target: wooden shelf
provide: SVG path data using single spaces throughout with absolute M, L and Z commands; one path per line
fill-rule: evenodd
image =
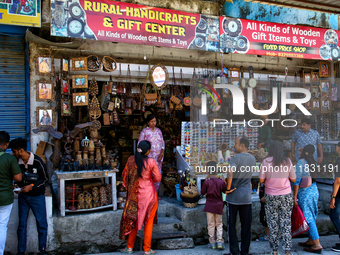
M 69 213 L 70 211 L 70 213 L 85 212 L 90 211 L 94 211 L 102 209 L 111 208 L 113 207 L 113 204 L 109 204 L 111 205 L 108 205 L 97 207 L 90 209 L 78 209 L 74 211 L 73 210 L 65 209 L 65 212 Z

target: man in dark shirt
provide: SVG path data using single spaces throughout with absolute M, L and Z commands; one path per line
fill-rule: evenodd
M 16 159 L 12 155 L 5 153 L 5 152 L 9 145 L 10 135 L 5 131 L 0 131 L 0 255 L 4 253 L 5 246 L 7 234 L 7 227 L 13 204 L 14 200 L 13 185 L 13 181 L 21 181 L 22 177 L 21 171 L 18 164 Z
M 227 192 L 233 189 L 236 189 L 225 198 L 228 204 L 229 242 L 230 251 L 231 255 L 248 255 L 251 241 L 252 206 L 251 193 L 251 186 L 252 172 L 256 166 L 256 160 L 254 156 L 248 153 L 249 141 L 246 137 L 237 137 L 235 140 L 235 149 L 236 155 L 232 156 L 230 166 L 230 170 L 227 176 Z M 236 222 L 237 214 L 239 214 L 241 225 L 241 250 L 240 252 L 236 230 Z
M 18 238 L 18 251 L 17 255 L 24 255 L 26 250 L 26 242 L 27 238 L 26 231 L 29 209 L 31 209 L 36 218 L 39 241 L 39 245 L 40 255 L 46 255 L 47 233 L 46 205 L 45 202 L 45 185 L 47 184 L 48 178 L 46 166 L 40 157 L 26 150 L 27 144 L 26 139 L 18 138 L 19 139 L 12 140 L 10 146 L 14 155 L 17 159 L 23 175 L 23 181 L 19 182 L 18 184 L 21 189 L 18 202 L 19 208 L 19 224 L 17 232 Z
M 333 168 L 334 170 L 334 174 L 335 180 L 333 186 L 333 190 L 330 201 L 329 206 L 331 210 L 330 211 L 329 216 L 337 231 L 340 238 L 340 193 L 339 189 L 340 185 L 340 157 L 336 161 L 336 163 Z M 337 243 L 332 249 L 333 251 L 340 252 L 340 243 Z M 340 156 L 340 146 L 340 142 L 339 142 L 336 147 L 336 151 L 338 154 Z

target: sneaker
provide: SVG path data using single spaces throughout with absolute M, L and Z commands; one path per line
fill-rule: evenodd
M 222 250 L 226 249 L 225 248 L 224 244 L 222 242 L 218 242 L 217 245 L 217 249 Z
M 216 249 L 216 243 L 210 243 L 209 242 L 208 247 L 212 249 Z
M 336 245 L 337 246 L 333 246 L 331 249 L 331 250 L 336 252 L 340 252 L 340 245 Z
M 265 237 L 260 237 L 259 240 L 262 241 L 269 241 L 269 236 L 267 235 L 263 236 Z

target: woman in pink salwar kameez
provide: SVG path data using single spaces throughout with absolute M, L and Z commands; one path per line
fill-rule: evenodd
M 161 175 L 162 173 L 162 166 L 165 146 L 162 133 L 160 129 L 156 127 L 156 119 L 155 115 L 151 114 L 146 117 L 148 118 L 147 119 L 148 127 L 144 128 L 141 132 L 139 138 L 139 142 L 145 140 L 149 141 L 151 144 L 151 151 L 149 155 L 147 156 L 153 158 L 156 162 L 158 166 Z M 158 191 L 160 186 L 160 182 L 158 182 L 154 184 L 157 191 Z

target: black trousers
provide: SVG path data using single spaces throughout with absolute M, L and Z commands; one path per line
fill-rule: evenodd
M 251 240 L 251 234 L 252 212 L 252 204 L 244 205 L 238 205 L 228 204 L 228 210 L 229 216 L 228 214 L 229 236 L 229 241 L 230 253 L 233 255 L 245 255 L 249 253 L 249 251 Z M 236 229 L 236 220 L 238 212 L 239 212 L 241 227 L 241 253 L 239 247 Z

